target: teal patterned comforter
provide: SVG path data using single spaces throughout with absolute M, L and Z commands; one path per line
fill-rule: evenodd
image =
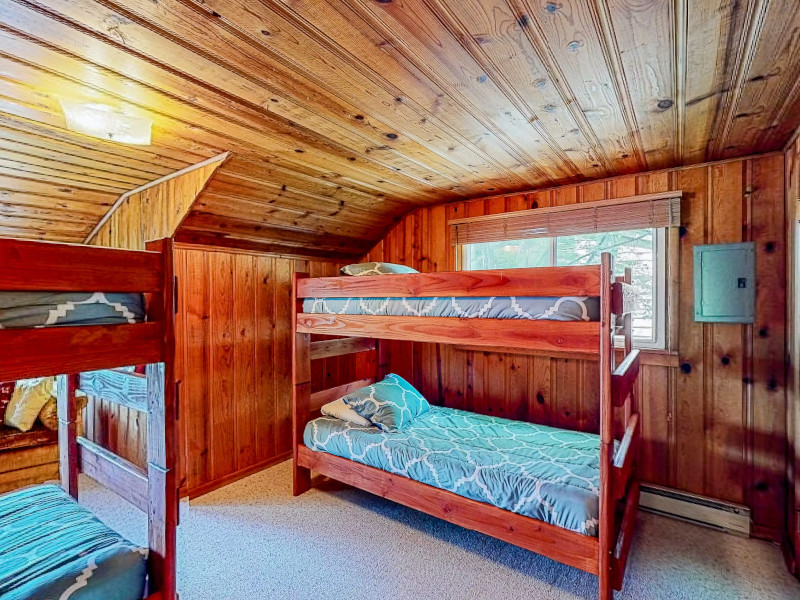
M 60 488 L 54 485 L 43 485 L 23 489 L 0 496 L 0 597 L 4 600 L 139 600 L 143 597 L 146 578 L 146 549 L 140 549 L 103 524 L 86 509 L 75 502 Z
M 348 298 L 306 298 L 303 302 L 303 313 L 328 314 L 435 317 L 575 321 L 599 321 L 600 307 L 599 297 L 446 297 L 372 298 L 352 297 Z
M 329 453 L 365 464 L 508 510 L 590 536 L 596 536 L 599 510 L 599 436 L 471 413 L 459 410 L 433 406 L 430 411 L 417 417 L 400 432 L 384 432 L 375 427 L 359 427 L 331 417 L 318 418 L 308 423 L 304 433 L 304 442 L 311 450 Z
M 99 293 L 0 291 L 0 329 L 44 327 L 75 325 L 95 325 L 137 323 L 145 321 L 145 305 L 143 295 L 135 293 Z

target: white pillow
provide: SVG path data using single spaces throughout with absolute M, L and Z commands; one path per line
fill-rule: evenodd
M 374 426 L 371 422 L 358 414 L 340 398 L 339 399 L 326 404 L 321 407 L 321 412 L 323 415 L 333 417 L 352 424 L 365 427 Z

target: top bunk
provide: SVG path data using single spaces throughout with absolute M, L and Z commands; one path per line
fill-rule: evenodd
M 167 362 L 174 324 L 174 285 L 172 241 L 167 239 L 148 243 L 147 250 L 126 250 L 80 245 L 0 238 L 0 346 L 4 355 L 0 365 L 0 381 L 98 370 L 130 365 Z M 94 305 L 94 316 L 87 316 L 88 305 Z
M 611 315 L 624 316 L 633 310 L 633 288 L 620 278 L 613 279 L 611 254 L 604 254 L 600 264 L 570 267 L 544 267 L 516 269 L 310 278 L 305 274 L 296 273 L 294 289 L 297 333 L 318 334 L 471 345 L 476 346 L 582 353 L 600 353 L 602 328 L 613 326 Z

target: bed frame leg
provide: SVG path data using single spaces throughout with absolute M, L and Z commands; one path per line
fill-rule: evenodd
M 310 490 L 311 488 L 311 470 L 297 465 L 296 460 L 293 467 L 293 495 L 298 496 Z
M 614 594 L 611 575 L 610 571 L 601 571 L 598 578 L 599 586 L 599 600 L 613 600 Z

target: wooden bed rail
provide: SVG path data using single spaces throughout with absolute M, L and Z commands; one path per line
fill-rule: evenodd
M 160 252 L 116 249 L 82 245 L 0 238 L 0 291 L 119 292 L 155 293 L 161 289 L 163 278 L 163 264 Z
M 57 326 L 40 328 L 0 329 L 0 347 L 11 349 L 0 363 L 0 381 L 6 381 L 112 368 L 127 365 L 172 361 L 174 354 L 167 347 L 174 347 L 173 330 L 173 307 L 164 301 L 172 302 L 174 297 L 173 248 L 171 239 L 148 242 L 148 251 L 122 250 L 98 247 L 0 238 L 0 291 L 99 292 L 143 293 L 147 298 L 147 322 L 133 324 Z
M 340 356 L 374 350 L 376 349 L 376 343 L 374 339 L 358 337 L 343 337 L 345 338 L 330 339 L 315 341 L 310 343 L 310 356 L 311 360 Z
M 296 289 L 298 298 L 370 297 L 418 297 L 441 296 L 472 297 L 497 296 L 599 296 L 601 287 L 600 267 L 594 266 L 523 268 L 517 269 L 426 273 L 349 277 L 331 277 L 305 278 L 298 280 Z
M 351 335 L 388 339 L 450 344 L 465 343 L 476 346 L 522 348 L 533 350 L 590 353 L 598 353 L 601 325 L 597 322 L 566 322 L 542 320 L 500 319 L 461 319 L 449 317 L 382 316 L 370 315 L 338 315 L 297 313 L 296 318 L 296 331 L 302 334 Z

